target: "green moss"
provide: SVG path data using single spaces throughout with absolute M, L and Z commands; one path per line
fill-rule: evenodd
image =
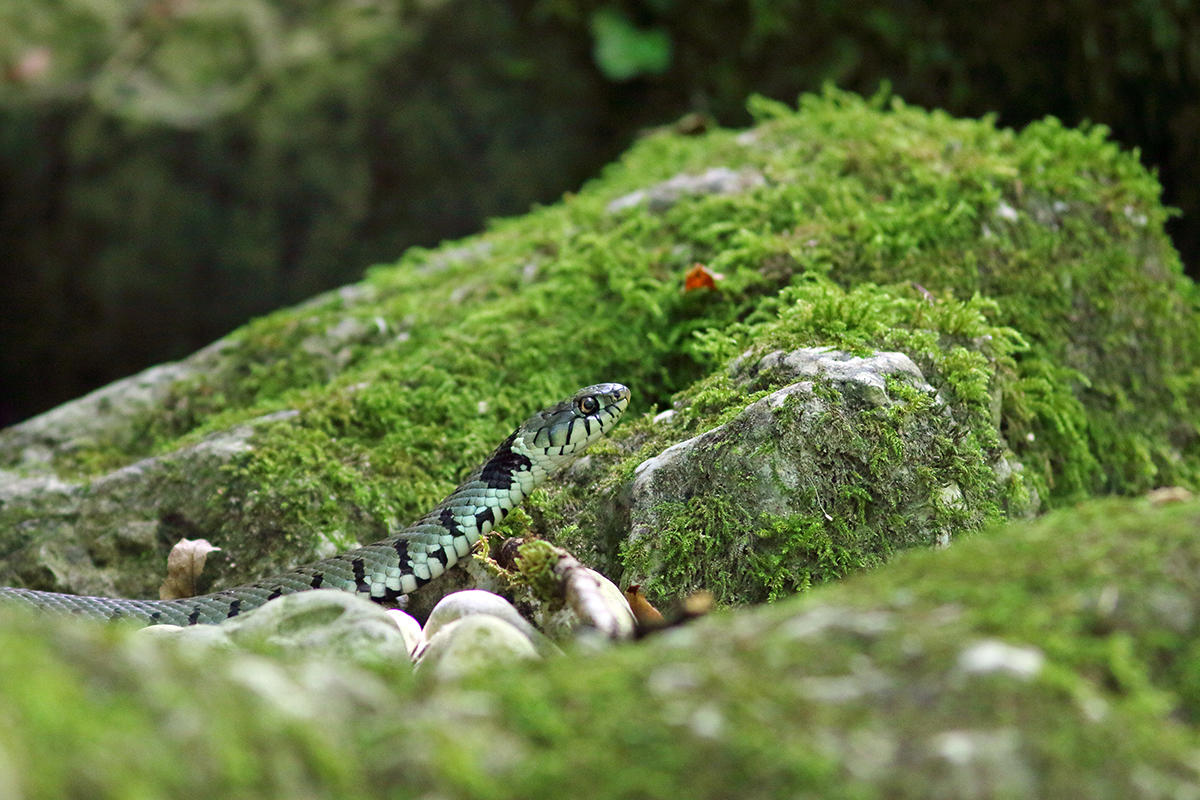
M 964 785 L 997 796 L 1027 796 L 1036 789 L 1060 796 L 1119 797 L 1150 780 L 1163 791 L 1188 791 L 1198 781 L 1189 760 L 1198 740 L 1187 698 L 1189 670 L 1175 671 L 1191 652 L 1200 600 L 1195 577 L 1196 545 L 1197 506 L 1152 510 L 1140 503 L 1104 503 L 1054 514 L 1034 525 L 1009 525 L 942 551 L 911 553 L 888 567 L 768 608 L 717 616 L 691 628 L 602 655 L 577 654 L 527 674 L 499 673 L 469 686 L 492 697 L 500 719 L 488 734 L 513 733 L 530 751 L 502 781 L 494 781 L 486 756 L 436 767 L 437 776 L 463 794 L 486 785 L 499 797 L 543 797 L 562 792 L 592 796 L 699 797 L 805 795 L 855 798 L 955 796 Z M 970 648 L 995 639 L 1045 661 L 1025 678 L 1003 667 L 974 674 L 963 666 Z M 464 718 L 444 722 L 447 737 L 481 723 Z M 970 761 L 956 768 L 958 753 L 970 752 Z
M 5 724 L 0 736 L 6 758 L 5 786 L 28 798 L 284 796 L 300 790 L 313 797 L 348 796 L 355 781 L 347 756 L 347 731 L 311 724 L 252 689 L 253 679 L 243 684 L 198 663 L 200 655 L 126 641 L 128 633 L 89 625 L 90 631 L 64 624 L 50 632 L 22 614 L 6 615 L 0 661 L 5 686 L 0 705 Z M 283 667 L 244 656 L 241 667 L 284 683 L 304 679 Z
M 699 138 L 654 132 L 574 196 L 438 250 L 411 249 L 396 265 L 376 267 L 362 283 L 263 318 L 234 333 L 214 367 L 178 386 L 161 409 L 131 422 L 131 435 L 59 455 L 62 467 L 91 474 L 200 440 L 204 435 L 287 408 L 301 412 L 295 420 L 266 427 L 234 467 L 218 503 L 228 516 L 214 536 L 278 530 L 298 548 L 280 558 L 307 555 L 314 532 L 359 540 L 416 517 L 444 494 L 527 414 L 587 383 L 622 381 L 635 391 L 622 452 L 645 454 L 732 417 L 751 397 L 774 386 L 734 387 L 723 372 L 741 352 L 824 344 L 857 353 L 883 348 L 908 353 L 943 394 L 964 434 L 946 453 L 972 445 L 997 456 L 1007 445 L 1026 469 L 1008 488 L 1007 507 L 1020 508 L 1024 484 L 1051 506 L 1098 492 L 1136 493 L 1162 483 L 1195 484 L 1200 471 L 1200 334 L 1194 312 L 1196 297 L 1163 233 L 1157 181 L 1099 128 L 1069 130 L 1049 120 L 1015 132 L 875 98 L 872 102 L 832 90 L 802 99 L 799 112 L 757 99 L 750 104 L 761 123 L 746 136 L 719 129 Z M 735 195 L 685 196 L 661 214 L 639 206 L 609 213 L 611 200 L 659 181 L 720 166 L 758 170 L 766 185 Z M 639 412 L 675 404 L 680 411 L 669 431 L 645 431 L 629 424 Z M 698 262 L 723 275 L 715 291 L 682 292 L 684 273 Z M 571 502 L 543 518 L 587 531 L 585 503 Z M 628 478 L 635 466 L 632 453 L 615 469 Z M 611 562 L 611 541 L 594 547 Z
M 385 362 L 400 380 L 443 383 L 491 399 L 500 384 L 518 389 L 495 406 L 525 409 L 596 379 L 621 379 L 636 387 L 641 408 L 685 387 L 706 362 L 690 346 L 692 331 L 720 335 L 736 320 L 768 319 L 782 307 L 773 298 L 781 285 L 799 276 L 829 274 L 840 282 L 914 280 L 934 292 L 964 293 L 967 307 L 937 302 L 910 315 L 967 314 L 956 332 L 953 318 L 929 323 L 963 339 L 984 334 L 971 311 L 987 307 L 999 327 L 1021 332 L 1009 407 L 1018 453 L 1045 460 L 1055 493 L 1078 491 L 1096 471 L 1111 436 L 1102 425 L 1063 425 L 1076 395 L 1096 410 L 1096 396 L 1145 372 L 1146 348 L 1196 341 L 1194 326 L 1180 325 L 1169 307 L 1190 292 L 1162 235 L 1156 185 L 1135 160 L 1107 141 L 1101 128 L 1079 133 L 1045 122 L 1019 134 L 894 104 L 886 111 L 837 92 L 805 99 L 800 113 L 775 114 L 752 147 L 739 147 L 726 131 L 701 139 L 661 135 L 652 137 L 569 203 L 499 225 L 460 261 L 415 251 L 397 271 L 375 272 L 370 285 L 378 296 L 359 317 L 377 316 L 391 329 L 411 331 L 405 345 L 352 355 L 346 368 L 363 361 L 363 374 L 345 377 L 346 384 L 375 378 Z M 210 394 L 234 405 L 261 402 L 298 386 L 323 386 L 326 376 L 296 344 L 318 333 L 342 304 L 330 301 L 325 308 L 280 314 L 251 326 L 238 339 L 246 365 L 230 388 Z M 678 203 L 660 219 L 640 212 L 606 217 L 602 199 L 681 172 L 713 166 L 756 166 L 772 184 L 747 196 L 701 198 Z M 1121 359 L 1104 358 L 1105 388 L 1071 381 L 1066 349 L 1080 321 L 1068 318 L 1072 304 L 1086 303 L 1088 336 L 1127 337 L 1136 299 L 1138 351 L 1123 347 Z M 887 320 L 859 318 L 829 297 L 813 300 L 810 338 L 843 347 L 878 338 Z M 679 295 L 678 274 L 696 259 L 727 275 L 719 294 Z M 1129 250 L 1146 250 L 1172 280 L 1146 281 Z M 1022 379 L 1063 387 L 1066 396 L 1024 400 Z M 1188 389 L 1160 381 L 1141 390 L 1177 406 Z M 993 215 L 1000 202 L 1014 203 L 1021 216 L 1011 227 Z M 1034 199 L 1069 204 L 1040 223 Z M 942 373 L 963 390 L 966 368 Z M 1150 221 L 1135 227 L 1123 203 Z M 450 288 L 456 303 L 429 303 Z M 993 344 L 1002 355 L 1013 349 L 1003 340 Z M 1135 457 L 1126 443 L 1118 456 Z
M 818 380 L 813 391 L 828 404 L 825 422 L 813 425 L 810 453 L 821 453 L 821 463 L 795 465 L 820 477 L 808 493 L 792 501 L 808 511 L 779 520 L 738 503 L 739 487 L 714 476 L 705 496 L 654 512 L 662 523 L 650 539 L 627 541 L 630 519 L 598 517 L 595 510 L 621 506 L 620 496 L 634 476 L 637 465 L 672 445 L 734 419 L 749 405 L 782 385 L 768 372 L 749 384 L 724 368 L 676 397 L 676 415 L 669 424 L 625 423 L 614 439 L 632 447 L 598 484 L 553 487 L 551 502 L 539 501 L 540 535 L 549 537 L 611 575 L 631 575 L 643 583 L 652 563 L 664 565 L 647 588 L 658 599 L 676 598 L 703 587 L 714 591 L 723 604 L 781 598 L 785 586 L 797 589 L 882 562 L 895 548 L 933 541 L 911 535 L 913 492 L 933 498 L 919 510 L 927 531 L 939 530 L 947 537 L 993 520 L 1000 506 L 1020 511 L 1029 505 L 1028 489 L 1018 476 L 999 487 L 990 465 L 1003 451 L 992 410 L 994 386 L 1004 384 L 1003 367 L 1012 368 L 1011 353 L 1023 345 L 1013 331 L 991 325 L 984 316 L 995 307 L 978 297 L 964 303 L 947 298 L 932 304 L 901 289 L 866 287 L 847 292 L 825 281 L 811 280 L 783 291 L 764 321 L 736 325 L 701 338 L 698 348 L 714 361 L 746 350 L 738 362 L 747 365 L 772 350 L 827 343 L 868 354 L 877 348 L 895 348 L 911 354 L 942 394 L 946 407 L 901 379 L 887 382 L 895 402 L 871 415 L 848 417 L 843 395 Z M 891 476 L 907 465 L 916 465 L 916 480 L 900 490 Z M 961 491 L 961 502 L 941 502 L 938 492 L 948 484 Z M 915 431 L 922 431 L 927 443 L 917 452 Z M 558 522 L 570 526 L 565 534 L 555 532 Z M 597 493 L 608 499 L 589 503 Z
M 771 600 L 885 561 L 895 550 L 945 541 L 996 519 L 1005 500 L 991 464 L 1003 453 L 989 410 L 990 396 L 979 389 L 979 373 L 995 375 L 996 361 L 972 350 L 969 357 L 957 356 L 954 384 L 931 371 L 928 377 L 943 388 L 949 403 L 894 376 L 887 381 L 890 398 L 882 408 L 857 409 L 842 393 L 819 378 L 812 387 L 816 404 L 793 397 L 770 413 L 788 418 L 779 429 L 798 433 L 762 442 L 754 454 L 741 454 L 757 434 L 736 429 L 711 442 L 718 455 L 705 461 L 703 476 L 688 474 L 663 479 L 688 500 L 670 500 L 642 511 L 629 537 L 629 519 L 618 519 L 609 541 L 621 542 L 616 558 L 603 552 L 588 553 L 608 572 L 640 584 L 658 601 L 679 598 L 699 589 L 711 590 L 722 605 Z M 681 396 L 678 418 L 657 433 L 652 453 L 718 424 L 738 426 L 741 412 L 771 389 L 793 380 L 764 371 L 751 381 L 743 374 L 762 352 L 807 343 L 794 316 L 780 316 L 792 325 L 784 332 L 778 322 L 744 332 L 746 342 L 756 343 L 731 370 L 712 376 Z M 928 363 L 946 363 L 937 331 L 921 331 L 906 337 L 898 319 L 879 313 L 910 306 L 873 288 L 874 307 L 861 296 L 842 306 L 855 309 L 842 328 L 851 337 L 886 323 L 889 340 L 923 341 L 926 349 L 907 348 Z M 772 491 L 763 492 L 760 466 L 786 460 L 789 477 Z M 783 515 L 764 510 L 782 502 L 794 511 Z M 838 288 L 820 287 L 823 298 L 844 295 Z M 605 531 L 603 520 L 584 517 L 584 522 Z
M 514 577 L 514 583 L 519 586 L 527 587 L 537 599 L 553 608 L 561 606 L 563 601 L 562 583 L 554 573 L 553 568 L 561 559 L 561 553 L 544 541 L 533 540 L 521 544 L 518 549 L 517 573 Z
M 1109 501 L 1056 512 L 1034 523 L 1010 524 L 937 551 L 912 552 L 882 568 L 771 606 L 724 614 L 628 645 L 495 669 L 459 684 L 417 684 L 403 668 L 369 672 L 334 661 L 287 664 L 236 651 L 190 651 L 116 630 L 38 621 L 8 610 L 0 627 L 0 734 L 9 780 L 27 797 L 378 797 L 433 795 L 456 798 L 814 796 L 840 798 L 920 798 L 955 795 L 965 785 L 997 796 L 1128 797 L 1152 785 L 1162 796 L 1187 796 L 1196 785 L 1200 680 L 1194 666 L 1200 611 L 1200 503 L 1155 507 L 1144 501 Z M 835 559 L 814 528 L 777 519 L 781 533 Z M 981 644 L 1013 648 L 1022 659 L 971 665 L 969 654 Z
M 833 254 L 829 275 L 842 285 L 913 280 L 936 293 L 948 290 L 963 298 L 980 292 L 997 303 L 997 323 L 1018 330 L 1030 347 L 1016 357 L 1017 391 L 1006 397 L 1004 424 L 1019 457 L 1042 473 L 1054 496 L 1096 491 L 1139 491 L 1157 484 L 1194 483 L 1196 437 L 1175 427 L 1167 410 L 1195 405 L 1196 333 L 1194 286 L 1182 276 L 1178 258 L 1160 229 L 1167 213 L 1158 202 L 1159 184 L 1137 162 L 1136 154 L 1120 152 L 1102 127 L 1068 130 L 1050 118 L 1015 135 L 894 103 L 886 116 L 850 96 L 832 95 L 802 103 L 812 114 L 778 116 L 763 141 L 793 154 L 792 173 L 818 171 L 844 176 L 835 185 L 859 203 L 874 197 L 875 207 L 824 219 L 813 240 Z M 853 133 L 864 124 L 873 132 L 869 139 Z M 1137 409 L 1155 409 L 1140 419 Z

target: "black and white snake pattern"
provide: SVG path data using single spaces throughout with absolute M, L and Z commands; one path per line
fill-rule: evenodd
M 432 581 L 469 554 L 474 543 L 486 534 L 551 474 L 565 466 L 613 426 L 628 405 L 630 392 L 624 385 L 608 383 L 586 387 L 569 398 L 532 416 L 516 429 L 452 494 L 419 521 L 379 542 L 297 568 L 257 582 L 201 596 L 175 600 L 143 600 L 81 596 L 0 586 L 0 603 L 28 606 L 46 612 L 104 620 L 127 619 L 150 625 L 218 623 L 282 595 L 319 588 L 336 588 L 388 604 Z

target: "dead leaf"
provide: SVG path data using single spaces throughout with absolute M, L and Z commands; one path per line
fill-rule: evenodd
M 634 584 L 629 586 L 624 593 L 626 599 L 640 628 L 649 628 L 662 627 L 666 624 L 663 616 L 646 598 L 639 585 Z
M 700 289 L 717 289 L 716 282 L 724 277 L 723 275 L 709 271 L 703 264 L 697 263 L 685 274 L 685 278 L 684 293 Z
M 221 549 L 213 546 L 205 539 L 190 540 L 185 538 L 175 544 L 168 557 L 167 569 L 168 575 L 160 587 L 160 600 L 170 600 L 188 598 L 196 595 L 196 583 L 203 570 L 208 554 Z

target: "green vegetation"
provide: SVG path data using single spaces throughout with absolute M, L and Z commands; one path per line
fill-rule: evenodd
M 859 353 L 896 349 L 912 357 L 950 406 L 953 422 L 930 452 L 939 482 L 953 479 L 970 502 L 965 519 L 951 503 L 937 510 L 953 533 L 973 529 L 1002 509 L 1021 511 L 1028 487 L 1049 507 L 1097 493 L 1135 494 L 1157 485 L 1196 485 L 1200 467 L 1200 341 L 1195 294 L 1161 228 L 1166 217 L 1154 178 L 1095 127 L 1077 132 L 1047 120 L 1018 133 L 918 109 L 881 96 L 869 101 L 831 90 L 804 99 L 798 112 L 758 98 L 750 106 L 762 123 L 747 133 L 718 130 L 697 138 L 662 131 L 646 138 L 577 195 L 522 217 L 496 222 L 482 236 L 436 251 L 411 249 L 396 266 L 375 268 L 364 282 L 257 320 L 232 334 L 218 366 L 178 385 L 162 408 L 132 422 L 132 444 L 101 443 L 60 453 L 58 466 L 82 478 L 288 408 L 298 416 L 258 425 L 252 448 L 228 465 L 193 527 L 259 555 L 239 564 L 248 574 L 268 560 L 308 556 L 315 542 L 367 541 L 432 506 L 526 414 L 588 383 L 612 379 L 634 387 L 634 404 L 616 438 L 593 454 L 602 494 L 612 495 L 646 456 L 730 419 L 776 385 L 732 383 L 729 359 L 802 346 L 829 345 Z M 876 491 L 874 469 L 902 458 L 894 434 L 928 416 L 911 396 L 854 436 L 870 441 L 844 501 L 853 537 L 878 543 L 836 564 L 875 564 L 890 552 L 889 537 L 857 513 L 856 493 Z M 594 493 L 579 486 L 535 508 L 535 530 L 601 565 L 616 557 L 612 520 L 595 520 Z M 684 195 L 664 211 L 650 212 L 643 204 L 609 212 L 610 201 L 682 173 L 698 174 L 715 167 L 757 170 L 766 184 L 734 194 Z M 997 494 L 986 471 L 1008 448 L 1026 469 Z M 684 275 L 697 262 L 722 276 L 714 290 L 683 291 Z M 796 532 L 781 551 L 810 552 L 811 522 L 763 521 Z M 638 421 L 638 413 L 675 403 L 679 416 L 666 430 Z M 765 597 L 776 596 L 784 581 L 768 563 L 760 576 Z M 847 533 L 827 528 L 823 536 L 845 544 Z
M 971 118 L 993 110 L 1004 125 L 1020 127 L 1051 113 L 1071 126 L 1089 119 L 1110 125 L 1119 141 L 1161 169 L 1168 204 L 1184 209 L 1171 231 L 1187 263 L 1200 264 L 1200 196 L 1197 97 L 1200 33 L 1191 4 L 1174 0 L 1126 0 L 1103 4 L 1067 0 L 1050 13 L 1035 0 L 980 6 L 934 0 L 902 5 L 866 0 L 811 5 L 788 0 L 562 0 L 504 3 L 493 0 L 258 0 L 127 4 L 114 0 L 10 0 L 0 7 L 0 197 L 21 199 L 0 205 L 0 293 L 10 301 L 0 320 L 1 423 L 17 419 L 148 365 L 184 356 L 254 316 L 359 277 L 365 264 L 395 259 L 405 248 L 474 233 L 488 216 L 525 212 L 533 202 L 551 203 L 619 154 L 641 129 L 696 111 L 683 130 L 749 123 L 744 98 L 755 92 L 786 102 L 827 82 L 867 95 L 886 83 L 911 103 Z
M 1029 488 L 1019 474 L 999 480 L 994 467 L 1007 453 L 996 432 L 989 387 L 1001 367 L 1012 369 L 1012 353 L 1025 347 L 1013 331 L 989 325 L 984 315 L 995 307 L 977 297 L 964 304 L 949 298 L 930 303 L 870 285 L 846 292 L 823 281 L 784 288 L 777 304 L 764 302 L 759 322 L 737 325 L 702 338 L 701 347 L 718 359 L 742 351 L 731 369 L 718 371 L 677 396 L 672 424 L 632 435 L 640 443 L 634 465 L 675 443 L 720 425 L 731 427 L 727 435 L 701 446 L 717 449 L 698 479 L 688 471 L 664 480 L 679 483 L 668 495 L 679 498 L 635 521 L 631 540 L 629 518 L 602 519 L 605 507 L 615 505 L 633 476 L 624 472 L 605 486 L 608 502 L 590 505 L 569 489 L 553 496 L 570 509 L 554 516 L 565 520 L 578 513 L 581 533 L 569 529 L 563 539 L 589 562 L 625 581 L 644 583 L 653 597 L 666 601 L 702 588 L 713 591 L 721 603 L 739 604 L 771 600 L 882 562 L 899 548 L 947 541 L 999 517 L 1001 507 L 1018 514 L 1030 512 Z M 891 375 L 882 407 L 861 407 L 818 379 L 813 402 L 794 396 L 771 412 L 779 424 L 769 427 L 756 417 L 741 423 L 740 414 L 751 404 L 796 379 L 769 369 L 756 374 L 755 362 L 769 352 L 823 344 L 869 356 L 877 347 L 909 354 L 940 387 L 941 400 Z M 774 474 L 779 487 L 767 486 L 763 471 Z
M 1157 484 L 1194 482 L 1197 464 L 1191 409 L 1198 406 L 1196 295 L 1161 229 L 1165 219 L 1153 177 L 1106 139 L 1102 128 L 1074 132 L 1047 121 L 1018 134 L 893 103 L 885 109 L 836 92 L 806 99 L 799 114 L 759 100 L 753 107 L 766 121 L 745 145 L 723 130 L 698 139 L 660 134 L 641 142 L 619 164 L 568 202 L 495 225 L 473 245 L 440 253 L 413 250 L 394 268 L 377 268 L 364 284 L 370 299 L 348 309 L 340 296 L 261 319 L 236 334 L 238 362 L 219 385 L 199 384 L 187 392 L 190 409 L 183 428 L 209 429 L 293 404 L 304 408 L 305 424 L 356 443 L 391 435 L 408 441 L 410 453 L 438 447 L 436 432 L 452 421 L 475 456 L 481 427 L 493 435 L 521 414 L 588 381 L 613 378 L 635 386 L 635 409 L 663 403 L 760 335 L 776 348 L 811 343 L 926 351 L 916 360 L 967 401 L 982 406 L 988 388 L 1003 394 L 1002 432 L 1057 497 L 1096 491 L 1137 492 Z M 754 167 L 768 177 L 768 186 L 740 195 L 685 199 L 660 216 L 637 210 L 608 214 L 603 206 L 615 197 L 682 172 L 699 172 L 711 166 Z M 380 331 L 367 345 L 346 346 L 339 368 L 309 368 L 300 342 L 349 318 Z M 681 275 L 696 261 L 725 276 L 716 292 L 681 293 Z M 470 464 L 455 438 L 431 462 Z M 849 286 L 868 280 L 892 288 L 854 290 L 841 301 L 825 279 Z M 394 423 L 421 409 L 424 434 Z M 935 293 L 934 303 L 921 302 L 910 280 Z M 989 383 L 988 358 L 1000 360 L 996 386 Z
M 990 531 L 941 552 L 911 552 L 883 569 L 767 607 L 726 614 L 627 646 L 492 670 L 460 684 L 417 684 L 406 671 L 309 660 L 283 663 L 243 651 L 201 651 L 91 626 L 46 629 L 28 618 L 8 612 L 0 629 L 0 747 L 6 756 L 5 784 L 29 798 L 100 797 L 449 797 L 759 797 L 806 793 L 836 798 L 957 796 L 964 785 L 997 797 L 1043 794 L 1064 797 L 1188 796 L 1199 784 L 1195 766 L 1200 689 L 1193 663 L 1200 606 L 1198 503 L 1152 508 L 1146 501 L 1108 500 Z
M 78 521 L 145 507 L 173 526 L 205 533 L 238 555 L 233 581 L 332 545 L 370 538 L 430 507 L 527 413 L 590 382 L 613 379 L 633 386 L 636 401 L 619 429 L 518 517 L 520 527 L 568 545 L 588 564 L 636 568 L 644 553 L 620 549 L 617 495 L 644 459 L 739 417 L 784 380 L 751 368 L 771 351 L 828 345 L 862 355 L 898 349 L 916 362 L 945 405 L 897 374 L 886 382 L 887 403 L 850 413 L 841 393 L 817 379 L 819 471 L 836 481 L 806 498 L 817 508 L 768 516 L 729 500 L 737 480 L 664 511 L 660 550 L 675 555 L 662 588 L 674 592 L 709 584 L 728 602 L 774 598 L 772 606 L 724 614 L 631 646 L 499 669 L 461 684 L 417 686 L 405 670 L 303 661 L 284 664 L 253 653 L 191 651 L 113 631 L 37 622 L 0 608 L 0 789 L 31 797 L 698 796 L 941 797 L 982 786 L 985 797 L 1195 796 L 1200 684 L 1195 643 L 1200 617 L 1200 506 L 1117 499 L 1066 507 L 1091 494 L 1129 493 L 1200 478 L 1200 342 L 1196 296 L 1165 236 L 1155 180 L 1097 128 L 1075 131 L 1048 120 L 1020 132 L 830 90 L 793 111 L 756 99 L 757 128 L 693 137 L 658 131 L 576 195 L 440 251 L 415 250 L 356 285 L 257 320 L 234 333 L 212 368 L 195 374 L 109 441 L 56 449 L 53 464 L 32 467 L 8 447 L 5 466 L 47 482 L 49 468 L 86 485 L 88 508 L 73 509 L 44 482 L 0 513 L 6 555 Z M 611 202 L 677 175 L 719 167 L 757 172 L 763 182 L 739 193 L 682 195 L 666 208 Z M 969 535 L 1000 513 L 1019 514 L 1029 487 L 1054 511 L 1045 518 Z M 225 462 L 184 459 L 244 423 L 247 440 Z M 698 262 L 720 275 L 715 288 L 684 291 L 685 275 Z M 894 552 L 944 535 L 961 539 L 946 551 Z M 888 559 L 893 563 L 826 587 L 815 585 Z M 114 480 L 109 469 L 157 455 Z M 669 425 L 643 413 L 672 406 Z M 998 463 L 1025 463 L 1001 482 Z
M 553 567 L 560 561 L 561 553 L 542 540 L 530 540 L 519 546 L 514 583 L 518 586 L 526 586 L 536 599 L 544 603 L 554 610 L 562 606 L 563 599 L 562 582 L 553 572 Z

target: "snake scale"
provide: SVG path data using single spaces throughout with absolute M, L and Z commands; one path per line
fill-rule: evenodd
M 391 603 L 431 581 L 449 569 L 547 477 L 568 464 L 616 423 L 629 403 L 630 391 L 621 384 L 608 383 L 586 387 L 571 397 L 537 413 L 520 425 L 471 475 L 438 506 L 415 523 L 381 541 L 253 583 L 205 595 L 175 600 L 142 600 L 80 596 L 0 586 L 0 603 L 22 605 L 45 612 L 104 620 L 129 619 L 149 624 L 213 624 L 257 607 L 278 596 L 319 588 L 333 588 L 355 593 L 382 603 Z

